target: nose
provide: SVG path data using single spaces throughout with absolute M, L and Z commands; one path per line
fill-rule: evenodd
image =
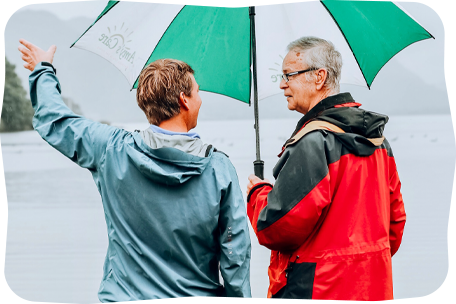
M 287 82 L 282 78 L 280 82 L 280 86 L 279 84 L 280 89 L 284 89 L 288 87 Z

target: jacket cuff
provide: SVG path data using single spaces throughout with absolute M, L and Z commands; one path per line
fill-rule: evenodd
M 270 186 L 272 189 L 273 185 L 269 183 L 259 183 L 257 184 L 253 187 L 252 188 L 249 193 L 247 197 L 247 203 L 249 203 L 249 201 L 254 192 L 259 189 L 264 187 L 265 186 Z
M 35 67 L 34 71 L 40 68 L 44 68 L 48 67 L 52 68 L 52 69 L 54 73 L 55 74 L 56 74 L 56 70 L 52 64 L 48 62 L 39 62 Z

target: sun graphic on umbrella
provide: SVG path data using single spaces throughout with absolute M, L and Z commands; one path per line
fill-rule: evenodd
M 282 75 L 281 64 L 277 62 L 274 62 L 274 67 L 272 68 L 270 67 L 269 69 L 271 73 L 271 81 L 274 83 L 280 83 Z M 281 59 L 280 62 L 282 62 L 284 58 L 282 55 L 279 55 L 280 59 Z
M 124 24 L 123 22 L 119 29 L 115 25 L 111 30 L 111 27 L 107 27 L 108 34 L 103 33 L 98 40 L 108 48 L 114 51 L 119 57 L 119 59 L 123 59 L 131 63 L 132 63 L 135 56 L 135 52 L 131 52 L 131 48 L 126 45 L 132 41 L 129 37 L 134 31 L 130 31 L 126 26 L 124 31 L 125 22 Z

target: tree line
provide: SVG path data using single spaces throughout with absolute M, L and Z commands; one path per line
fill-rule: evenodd
M 0 125 L 0 132 L 10 132 L 32 130 L 32 122 L 34 111 L 27 93 L 22 84 L 20 79 L 15 71 L 15 65 L 9 62 L 9 61 L 5 56 L 5 83 L 1 116 Z M 82 114 L 78 105 L 70 98 L 62 97 L 63 101 L 77 114 Z
M 0 125 L 0 132 L 7 132 L 29 130 L 33 129 L 32 124 L 32 119 L 34 112 L 26 91 L 23 87 L 19 78 L 15 71 L 15 65 L 9 62 L 7 58 L 5 58 L 5 85 L 3 98 L 3 102 Z

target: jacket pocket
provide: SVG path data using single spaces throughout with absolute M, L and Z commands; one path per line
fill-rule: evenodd
M 316 266 L 316 263 L 296 263 L 296 261 L 290 264 L 286 271 L 287 280 L 287 284 L 280 290 L 276 294 L 272 295 L 272 298 L 281 298 L 304 299 L 312 299 L 313 286 Z

